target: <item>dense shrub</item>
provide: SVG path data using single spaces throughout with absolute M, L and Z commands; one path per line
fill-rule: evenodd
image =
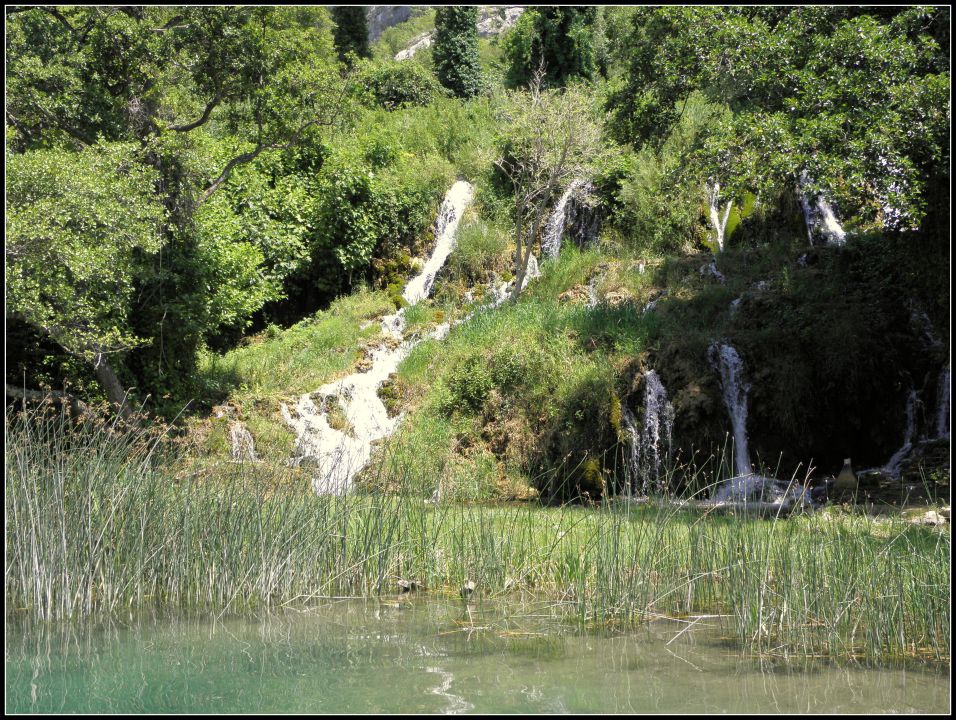
M 436 97 L 444 94 L 444 90 L 435 77 L 428 69 L 416 62 L 389 62 L 369 67 L 362 75 L 362 83 L 367 91 L 372 95 L 376 103 L 387 110 L 393 110 L 406 107 L 428 105 Z

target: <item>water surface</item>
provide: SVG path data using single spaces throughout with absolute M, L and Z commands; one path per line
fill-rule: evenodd
M 665 620 L 636 631 L 591 633 L 576 630 L 563 619 L 560 610 L 541 603 L 519 607 L 429 600 L 420 596 L 406 601 L 344 601 L 251 617 L 132 617 L 107 624 L 30 625 L 8 617 L 6 647 L 6 711 L 13 712 L 157 713 L 161 712 L 414 713 L 512 712 L 545 713 L 897 712 L 920 713 L 946 712 L 949 707 L 949 672 L 925 667 L 868 669 L 852 663 L 763 660 L 743 654 L 706 620 L 679 635 L 688 625 Z

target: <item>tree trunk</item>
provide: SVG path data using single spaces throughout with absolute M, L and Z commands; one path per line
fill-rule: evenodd
M 128 402 L 128 393 L 123 387 L 119 379 L 103 354 L 99 352 L 93 365 L 95 376 L 105 390 L 110 401 L 124 418 L 129 418 L 131 411 Z

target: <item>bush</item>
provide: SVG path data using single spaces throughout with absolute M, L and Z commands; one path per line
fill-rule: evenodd
M 431 103 L 435 98 L 446 94 L 444 89 L 433 74 L 426 68 L 417 62 L 390 62 L 371 66 L 363 74 L 361 80 L 362 84 L 380 106 L 388 110 L 392 110 L 414 106 L 425 106 Z

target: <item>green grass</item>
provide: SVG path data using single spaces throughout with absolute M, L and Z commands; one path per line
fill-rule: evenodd
M 455 596 L 465 580 L 475 581 L 479 598 L 528 593 L 561 601 L 586 624 L 627 625 L 663 616 L 721 615 L 742 645 L 764 654 L 819 654 L 875 660 L 917 656 L 948 662 L 950 654 L 950 532 L 911 525 L 901 518 L 877 519 L 831 511 L 782 521 L 709 516 L 665 506 L 606 503 L 599 507 L 543 507 L 535 503 L 488 506 L 424 501 L 416 493 L 364 494 L 321 498 L 274 483 L 278 471 L 262 465 L 223 465 L 215 478 L 173 477 L 167 447 L 142 431 L 89 426 L 71 432 L 62 417 L 8 417 L 5 485 L 6 535 L 6 600 L 10 611 L 49 620 L 150 606 L 231 610 L 305 603 L 320 596 L 394 594 L 398 578 L 418 581 L 433 594 Z
M 612 412 L 613 398 L 628 390 L 617 385 L 621 368 L 644 349 L 653 318 L 641 316 L 637 299 L 643 295 L 648 278 L 630 267 L 631 261 L 606 262 L 607 257 L 595 251 L 581 252 L 570 245 L 558 260 L 544 264 L 542 277 L 529 286 L 515 305 L 508 303 L 493 311 L 481 311 L 452 330 L 443 342 L 425 342 L 415 348 L 397 372 L 411 410 L 399 433 L 386 443 L 386 469 L 370 481 L 385 488 L 423 462 L 432 470 L 422 475 L 434 485 L 420 488 L 426 495 L 436 490 L 440 479 L 443 496 L 456 498 L 525 497 L 537 490 L 555 491 L 554 483 L 586 483 L 581 489 L 597 496 L 601 479 L 580 477 L 589 458 L 598 458 L 607 475 L 617 463 L 613 454 L 601 459 L 601 454 L 618 445 L 618 432 Z M 558 296 L 568 289 L 585 285 L 595 275 L 604 279 L 605 291 L 626 289 L 634 301 L 617 306 L 602 303 L 595 307 L 559 301 Z M 471 240 L 481 243 L 494 226 L 478 221 L 463 228 L 466 251 L 462 259 L 457 248 L 450 261 L 453 268 L 468 261 Z M 412 322 L 428 316 L 428 310 L 416 308 L 410 315 Z

